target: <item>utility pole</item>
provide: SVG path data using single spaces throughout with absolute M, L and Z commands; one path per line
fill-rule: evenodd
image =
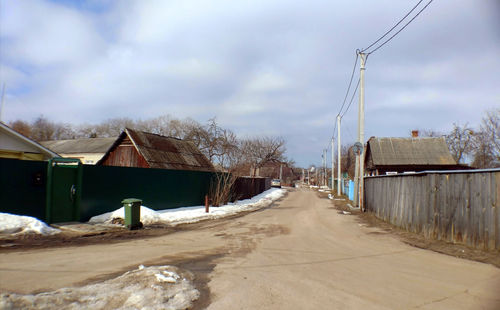
M 321 176 L 321 181 L 320 186 L 326 185 L 325 184 L 325 149 L 323 149 L 323 152 L 321 154 L 321 170 L 320 174 Z
M 363 212 L 363 202 L 364 168 L 364 86 L 365 64 L 367 55 L 365 53 L 359 52 L 360 60 L 360 89 L 359 98 L 358 121 L 358 141 L 362 146 L 360 151 L 356 156 L 355 184 L 354 199 L 354 203 L 358 205 Z
M 320 180 L 319 185 L 320 187 L 324 185 L 324 148 L 322 151 L 322 158 L 321 169 L 319 173 L 320 175 Z
M 324 162 L 323 167 L 323 185 L 326 186 L 327 186 L 327 154 L 327 149 L 324 149 L 323 152 L 324 155 L 323 156 L 324 160 L 322 161 Z
M 280 164 L 280 172 L 279 179 L 282 180 L 282 164 Z
M 341 149 L 340 130 L 341 119 L 340 115 L 337 115 L 337 126 L 338 130 L 337 147 L 338 157 L 338 161 L 337 170 L 338 168 L 337 175 L 338 179 L 337 188 L 337 195 L 340 196 L 341 194 L 341 186 L 342 182 L 341 177 Z M 333 174 L 333 168 L 332 169 L 332 176 Z M 333 167 L 333 163 L 332 166 Z
M 333 195 L 334 187 L 334 153 L 334 139 L 332 135 L 332 139 L 331 144 L 332 144 L 331 151 L 332 154 L 331 155 L 331 189 Z

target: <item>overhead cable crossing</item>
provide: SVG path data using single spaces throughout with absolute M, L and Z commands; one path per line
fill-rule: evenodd
M 371 51 L 367 52 L 366 51 L 383 38 L 389 33 L 397 27 L 405 18 L 409 16 L 412 11 L 422 2 L 422 0 L 417 3 L 417 4 L 408 14 L 393 27 L 381 37 L 376 41 L 373 43 L 368 47 L 362 50 L 361 52 L 366 52 L 367 56 L 375 52 L 386 44 L 390 41 L 409 25 L 414 20 L 434 1 L 432 0 L 431 0 L 412 18 L 400 29 L 385 41 L 377 47 Z
M 420 0 L 411 10 L 390 29 L 383 35 L 382 36 L 367 47 L 360 52 L 364 52 L 369 49 L 374 45 L 384 38 L 386 36 L 400 24 L 405 19 L 424 1 L 422 0 Z

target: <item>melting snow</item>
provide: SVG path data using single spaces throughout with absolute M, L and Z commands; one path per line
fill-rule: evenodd
M 284 189 L 273 188 L 258 195 L 250 199 L 239 201 L 218 207 L 210 207 L 209 213 L 205 213 L 205 206 L 197 206 L 155 211 L 142 205 L 140 210 L 141 222 L 145 225 L 160 223 L 174 225 L 197 222 L 203 220 L 220 218 L 236 214 L 245 211 L 253 211 L 268 206 L 274 201 L 280 198 L 285 194 L 286 190 Z M 123 207 L 114 211 L 93 217 L 88 221 L 91 223 L 110 223 L 113 218 L 124 218 L 124 211 Z
M 179 276 L 180 269 L 170 266 L 161 266 L 145 267 L 141 265 L 137 270 L 130 271 L 116 278 L 100 283 L 89 285 L 83 287 L 63 288 L 55 291 L 42 293 L 35 295 L 7 294 L 0 294 L 0 309 L 73 309 L 77 310 L 82 309 L 184 309 L 191 307 L 193 301 L 199 298 L 199 293 L 192 284 L 193 274 L 183 270 L 183 277 Z
M 35 233 L 45 235 L 51 235 L 59 233 L 60 231 L 59 229 L 55 229 L 50 227 L 36 218 L 28 216 L 23 216 L 15 215 L 7 213 L 0 213 L 0 234 L 18 234 Z
M 219 207 L 210 207 L 210 213 L 205 213 L 205 206 L 186 207 L 159 211 L 155 211 L 144 206 L 141 206 L 141 222 L 145 225 L 160 223 L 174 225 L 197 222 L 202 220 L 211 219 L 215 219 L 233 215 L 240 212 L 256 210 L 268 206 L 274 201 L 282 197 L 287 190 L 284 189 L 273 188 L 250 199 L 240 201 Z M 14 235 L 30 233 L 35 233 L 45 235 L 59 234 L 60 230 L 51 227 L 36 218 L 5 213 L 0 213 L 0 234 L 9 234 Z M 114 211 L 93 217 L 88 221 L 91 223 L 110 223 L 113 218 L 124 218 L 124 208 L 122 207 Z

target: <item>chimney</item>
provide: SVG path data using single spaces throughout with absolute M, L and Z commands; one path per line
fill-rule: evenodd
M 412 130 L 412 136 L 413 138 L 417 138 L 419 135 L 419 131 L 417 130 Z

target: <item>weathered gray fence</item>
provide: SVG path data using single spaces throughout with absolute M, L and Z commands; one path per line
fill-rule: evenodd
M 479 248 L 500 250 L 500 174 L 500 168 L 489 170 L 451 171 L 431 171 L 414 174 L 369 177 L 365 177 L 365 205 L 367 210 L 375 213 L 377 217 L 409 231 L 423 234 L 428 238 L 464 243 L 470 246 Z

